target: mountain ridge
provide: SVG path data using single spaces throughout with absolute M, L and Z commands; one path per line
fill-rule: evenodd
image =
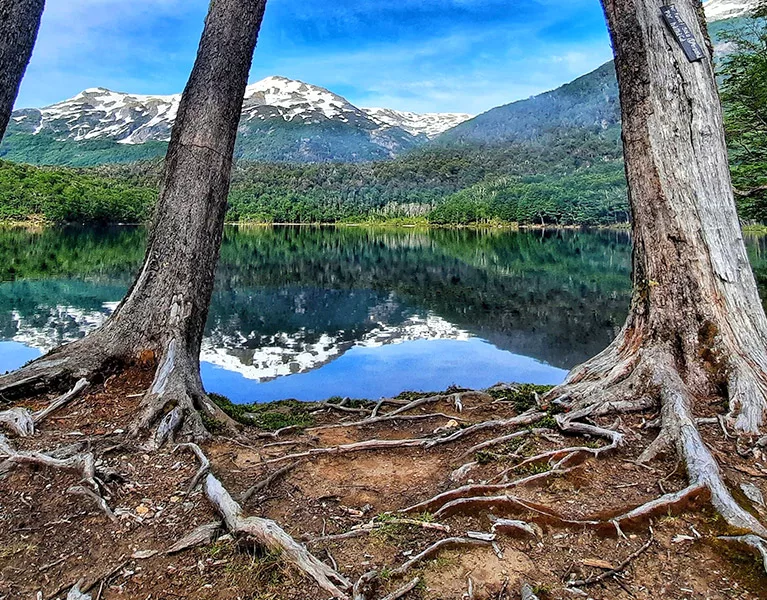
M 239 128 L 240 140 L 238 151 L 239 157 L 258 158 L 263 151 L 255 133 L 280 138 L 285 153 L 300 159 L 302 153 L 307 161 L 333 159 L 338 156 L 337 144 L 354 137 L 352 145 L 358 148 L 347 159 L 390 158 L 424 143 L 471 116 L 457 113 L 419 113 L 383 108 L 366 109 L 357 107 L 343 97 L 324 88 L 279 76 L 271 76 L 247 86 Z M 112 91 L 106 88 L 97 87 L 84 90 L 72 98 L 41 108 L 27 108 L 13 111 L 10 135 L 47 136 L 58 142 L 82 142 L 109 141 L 124 145 L 138 145 L 150 142 L 168 142 L 182 95 L 146 95 Z M 298 125 L 307 131 L 298 132 Z

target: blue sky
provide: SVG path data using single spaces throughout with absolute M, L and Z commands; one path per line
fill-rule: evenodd
M 402 110 L 479 112 L 556 87 L 595 68 L 612 57 L 599 0 L 281 0 L 270 0 L 255 56 L 251 82 L 270 75 L 281 75 L 328 88 L 359 106 L 383 106 Z M 86 88 L 102 86 L 119 91 L 148 94 L 172 94 L 182 90 L 193 61 L 209 0 L 48 0 L 38 41 L 16 107 L 38 107 L 71 97 Z

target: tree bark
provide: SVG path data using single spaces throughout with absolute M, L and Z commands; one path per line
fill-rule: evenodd
M 4 0 L 0 5 L 0 139 L 2 139 L 8 125 L 21 82 L 32 54 L 45 4 L 45 0 Z
M 716 396 L 729 400 L 728 422 L 742 434 L 759 434 L 764 424 L 767 393 L 767 323 L 744 244 L 733 196 L 721 109 L 703 12 L 699 0 L 677 0 L 676 7 L 705 51 L 704 61 L 690 62 L 661 17 L 665 0 L 603 0 L 615 54 L 623 119 L 623 139 L 633 227 L 633 297 L 629 316 L 619 336 L 605 351 L 571 371 L 566 381 L 545 398 L 566 408 L 560 426 L 587 417 L 661 406 L 661 433 L 640 459 L 646 461 L 663 452 L 674 451 L 685 461 L 691 485 L 708 489 L 714 506 L 730 525 L 766 536 L 767 528 L 734 501 L 715 461 L 698 430 L 696 419 Z
M 565 385 L 556 392 L 571 409 L 593 410 L 594 404 L 628 406 L 643 394 L 652 393 L 647 384 L 659 351 L 672 359 L 689 390 L 696 399 L 725 394 L 730 401 L 730 414 L 739 430 L 756 434 L 764 422 L 767 392 L 767 323 L 745 248 L 733 197 L 721 110 L 703 13 L 697 0 L 680 0 L 676 6 L 707 54 L 704 60 L 690 63 L 662 19 L 660 9 L 664 0 L 603 0 L 615 52 L 623 116 L 623 136 L 634 236 L 633 269 L 634 290 L 630 314 L 620 336 L 600 355 L 572 371 Z
M 0 391 L 7 395 L 19 394 L 36 385 L 48 386 L 139 360 L 158 364 L 155 379 L 143 402 L 137 430 L 151 425 L 171 406 L 160 429 L 160 443 L 185 422 L 197 438 L 206 431 L 196 410 L 201 410 L 210 418 L 225 420 L 225 415 L 210 402 L 204 394 L 199 372 L 199 353 L 212 290 L 224 224 L 235 140 L 252 58 L 265 8 L 266 0 L 212 0 L 192 73 L 183 94 L 166 158 L 165 172 L 143 266 L 131 289 L 106 324 L 81 341 L 61 347 L 23 369 L 0 379 Z

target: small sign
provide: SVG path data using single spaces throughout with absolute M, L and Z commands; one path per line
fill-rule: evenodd
M 705 56 L 703 49 L 696 39 L 691 29 L 683 19 L 679 13 L 678 8 L 674 5 L 660 7 L 665 21 L 673 33 L 678 42 L 683 49 L 689 61 L 692 62 L 703 60 Z

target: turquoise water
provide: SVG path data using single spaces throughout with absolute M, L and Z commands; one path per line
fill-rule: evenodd
M 619 232 L 587 232 L 434 231 L 277 227 L 273 228 L 227 228 L 202 353 L 202 372 L 207 391 L 225 394 L 237 402 L 258 402 L 286 398 L 317 400 L 333 396 L 377 398 L 409 390 L 437 391 L 450 386 L 485 387 L 504 380 L 554 384 L 562 381 L 568 369 L 604 348 L 617 332 L 626 315 L 630 289 L 629 235 Z M 0 371 L 11 370 L 61 343 L 79 338 L 102 322 L 121 299 L 142 261 L 145 232 L 142 228 L 62 229 L 34 230 L 0 229 Z

